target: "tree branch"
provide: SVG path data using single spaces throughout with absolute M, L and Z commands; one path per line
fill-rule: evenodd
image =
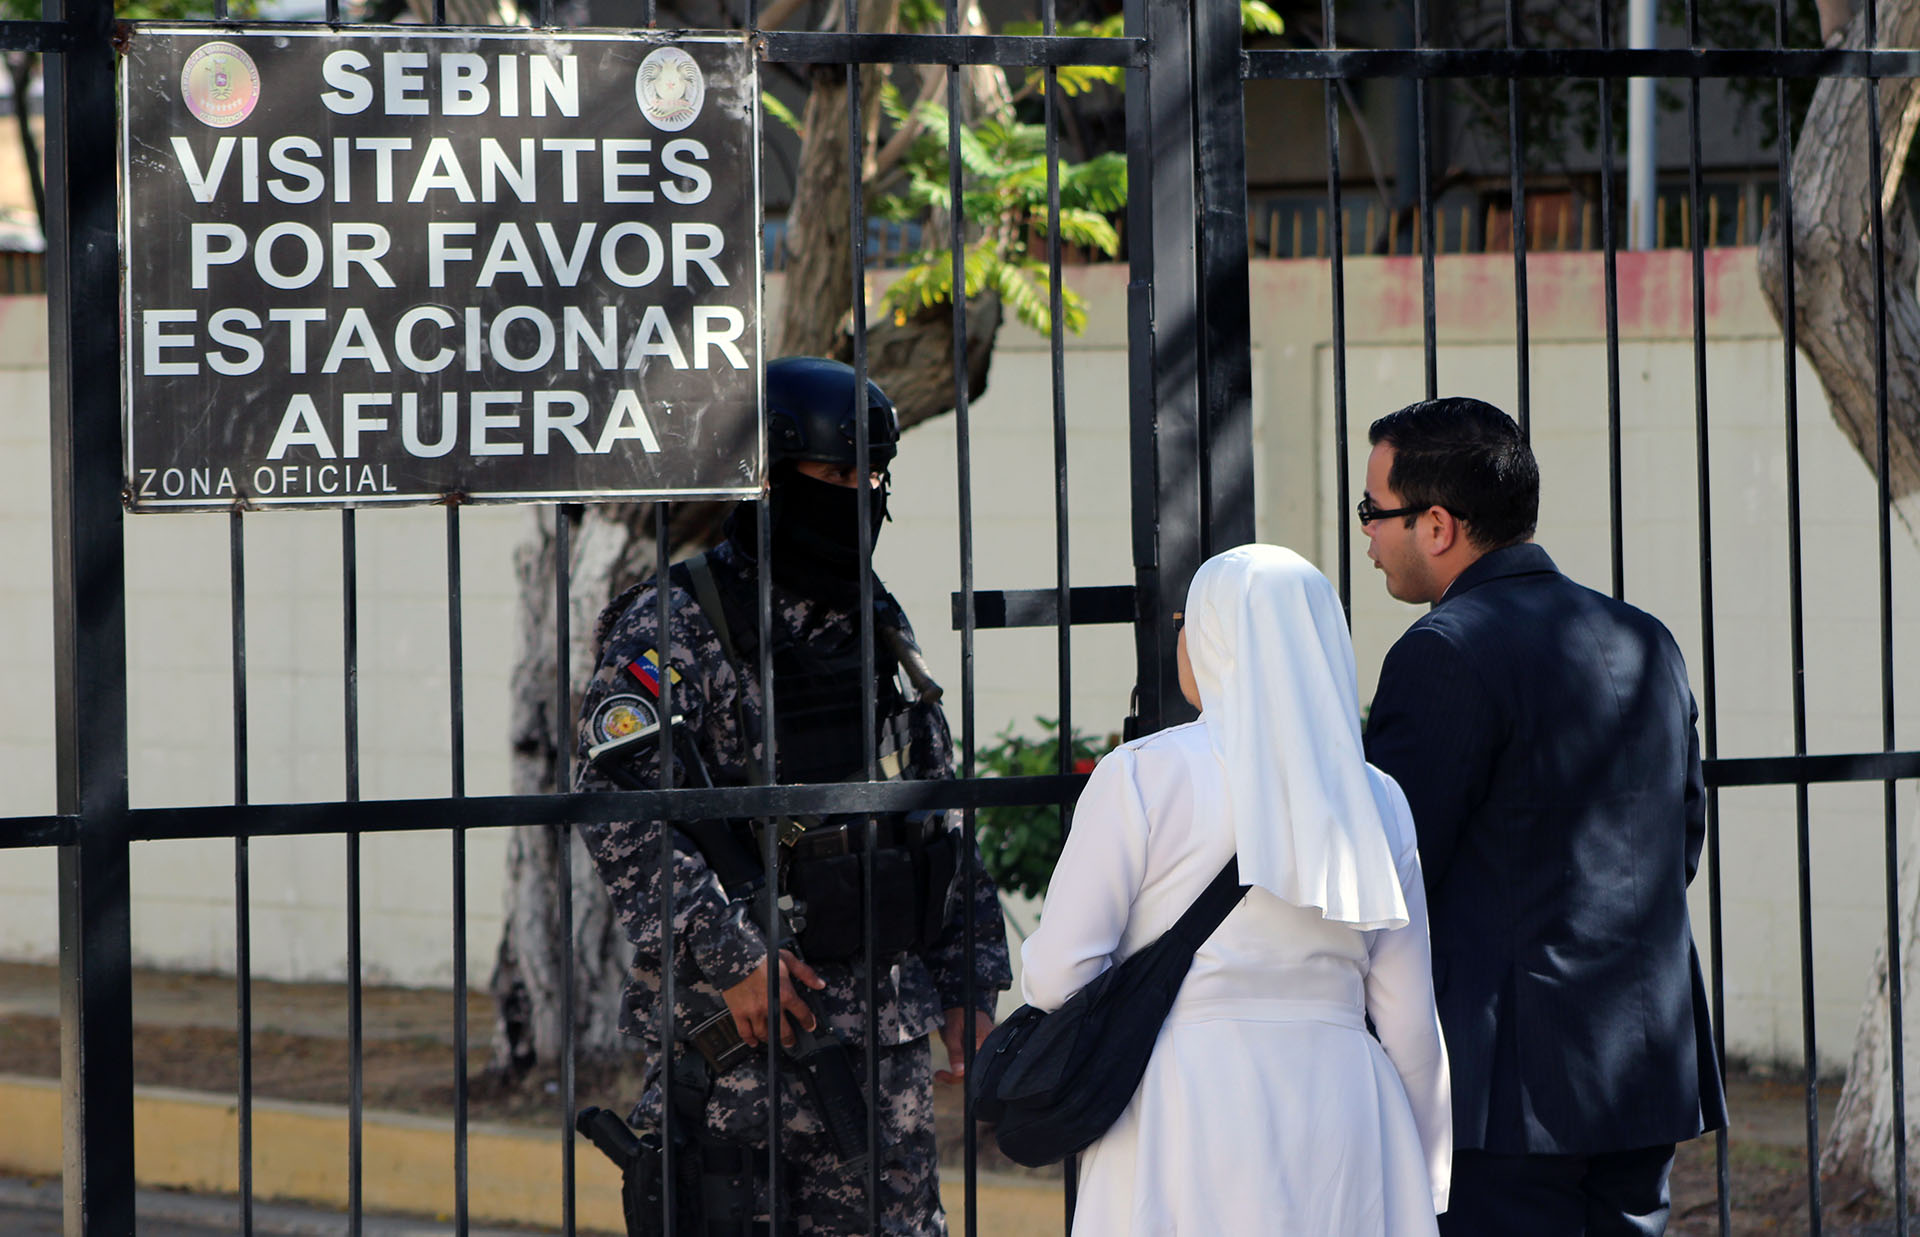
M 1878 401 L 1872 360 L 1877 349 L 1871 200 L 1872 168 L 1866 142 L 1869 82 L 1831 77 L 1820 82 L 1794 147 L 1792 209 L 1794 233 L 1794 325 L 1800 347 L 1822 382 L 1834 417 L 1871 469 L 1878 467 Z M 1888 79 L 1879 83 L 1887 280 L 1887 392 L 1891 489 L 1896 500 L 1920 490 L 1920 296 L 1915 296 L 1914 275 L 1920 268 L 1920 241 L 1898 191 L 1920 108 L 1920 84 L 1913 79 Z M 1781 213 L 1774 214 L 1760 243 L 1758 261 L 1761 283 L 1777 319 L 1785 323 L 1785 283 L 1780 244 Z M 1920 2 L 1880 4 L 1879 46 L 1911 46 L 1920 35 Z M 1847 46 L 1865 46 L 1864 12 L 1853 19 L 1843 39 Z
M 758 14 L 758 30 L 780 30 L 792 16 L 804 6 L 807 0 L 775 0 Z

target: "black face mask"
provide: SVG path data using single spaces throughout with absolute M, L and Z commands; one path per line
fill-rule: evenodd
M 858 491 L 793 472 L 776 479 L 771 488 L 771 519 L 772 563 L 775 581 L 802 594 L 818 596 L 850 586 L 857 588 L 864 565 L 859 556 Z M 887 513 L 887 490 L 884 484 L 870 492 L 871 544 L 876 544 Z

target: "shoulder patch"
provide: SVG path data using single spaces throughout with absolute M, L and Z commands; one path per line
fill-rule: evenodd
M 595 709 L 589 725 L 593 745 L 610 742 L 657 724 L 658 714 L 654 707 L 641 697 L 630 693 L 609 695 Z
M 642 656 L 627 663 L 625 669 L 644 689 L 657 699 L 659 695 L 659 671 L 660 659 L 657 650 L 649 649 Z M 676 685 L 682 682 L 683 676 L 677 668 L 672 668 L 670 672 L 671 681 Z

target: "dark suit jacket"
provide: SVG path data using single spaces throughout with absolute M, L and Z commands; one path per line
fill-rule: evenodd
M 1683 659 L 1669 632 L 1653 616 L 1570 581 L 1530 542 L 1485 554 L 1391 649 L 1383 666 L 1366 731 L 1367 757 L 1401 784 L 1412 808 L 1429 896 L 1436 993 L 1451 1064 L 1457 1147 L 1501 1153 L 1591 1154 L 1681 1141 L 1725 1123 L 1724 1104 L 1686 900 L 1705 834 L 1704 794 L 1693 703 Z

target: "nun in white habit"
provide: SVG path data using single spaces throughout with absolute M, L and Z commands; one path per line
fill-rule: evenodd
M 1198 952 L 1129 1108 L 1083 1156 L 1073 1233 L 1381 1237 L 1436 1233 L 1435 1213 L 1446 1208 L 1452 1149 L 1448 1067 L 1433 998 L 1423 885 L 1407 801 L 1395 782 L 1363 761 L 1354 657 L 1342 610 L 1328 581 L 1300 556 L 1278 546 L 1246 545 L 1209 559 L 1192 580 L 1179 648 L 1181 687 L 1202 717 L 1125 745 L 1101 760 L 1086 786 L 1045 901 L 1041 925 L 1022 947 L 1024 999 L 1049 1010 L 1171 926 L 1233 855 L 1250 892 Z

